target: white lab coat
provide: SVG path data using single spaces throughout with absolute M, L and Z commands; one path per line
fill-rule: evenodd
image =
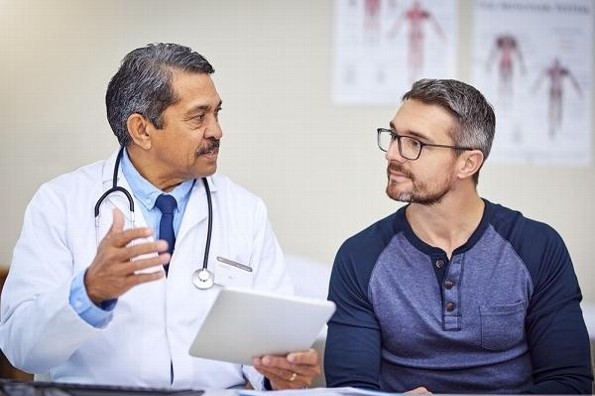
M 59 177 L 41 186 L 27 208 L 22 233 L 15 248 L 13 260 L 1 300 L 0 346 L 13 365 L 30 373 L 49 373 L 51 380 L 57 381 L 170 387 L 170 361 L 175 372 L 172 387 L 225 388 L 243 384 L 247 377 L 257 389 L 263 378 L 251 367 L 189 357 L 188 349 L 216 294 L 217 286 L 209 290 L 197 290 L 191 282 L 192 273 L 202 266 L 207 229 L 208 212 L 203 182 L 195 183 L 178 233 L 175 252 L 171 260 L 168 277 L 135 287 L 119 298 L 111 322 L 104 328 L 94 328 L 79 317 L 68 303 L 72 279 L 91 264 L 96 252 L 97 236 L 100 241 L 111 225 L 113 206 L 121 209 L 129 223 L 130 213 L 126 199 L 120 193 L 110 195 L 101 206 L 100 225 L 96 233 L 93 210 L 96 201 L 111 185 L 116 152 L 108 160 L 95 163 Z M 213 270 L 215 258 L 221 256 L 253 267 L 251 288 L 292 294 L 293 289 L 286 271 L 281 250 L 271 228 L 263 201 L 224 176 L 216 174 L 209 178 L 213 204 L 213 227 L 210 251 L 209 269 Z M 139 203 L 135 201 L 137 226 L 146 226 Z M 120 172 L 118 185 L 130 190 L 127 182 Z

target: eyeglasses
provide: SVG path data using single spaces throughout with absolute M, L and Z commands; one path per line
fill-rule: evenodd
M 402 136 L 389 129 L 381 128 L 377 128 L 377 139 L 379 148 L 386 153 L 393 142 L 397 139 L 400 156 L 408 160 L 417 160 L 420 156 L 423 148 L 427 146 L 430 147 L 447 148 L 457 150 L 463 150 L 467 151 L 474 150 L 473 148 L 425 143 L 415 138 L 407 136 Z

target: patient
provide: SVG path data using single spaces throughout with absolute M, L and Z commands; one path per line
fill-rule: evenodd
M 327 383 L 331 387 L 348 386 L 402 392 L 421 387 L 436 393 L 545 393 L 563 394 L 591 392 L 592 376 L 588 336 L 579 304 L 582 296 L 568 251 L 561 237 L 549 225 L 524 217 L 521 213 L 481 198 L 477 191 L 479 172 L 489 154 L 495 132 L 495 117 L 492 107 L 478 90 L 460 81 L 423 79 L 413 84 L 387 128 L 377 129 L 379 148 L 386 153 L 388 183 L 385 191 L 389 197 L 407 205 L 347 240 L 338 251 L 330 279 L 329 298 L 337 304 L 337 311 L 330 321 L 324 361 Z

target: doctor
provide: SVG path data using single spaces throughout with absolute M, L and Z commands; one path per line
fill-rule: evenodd
M 205 58 L 186 47 L 174 44 L 155 44 L 134 50 L 126 56 L 107 88 L 106 101 L 108 121 L 121 146 L 111 157 L 59 177 L 41 186 L 27 208 L 24 223 L 1 299 L 0 347 L 14 366 L 31 373 L 48 373 L 52 381 L 178 388 L 225 388 L 250 385 L 257 389 L 303 388 L 320 373 L 319 356 L 312 350 L 255 359 L 253 367 L 190 357 L 187 351 L 216 294 L 216 289 L 231 281 L 234 285 L 291 294 L 292 287 L 284 266 L 282 253 L 269 223 L 263 201 L 215 171 L 222 132 L 218 119 L 222 102 L 210 76 L 215 71 Z M 173 200 L 173 221 L 164 221 L 169 212 L 160 204 L 162 194 Z M 216 276 L 224 270 L 228 276 Z

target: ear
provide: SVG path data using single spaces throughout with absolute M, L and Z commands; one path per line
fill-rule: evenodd
M 472 176 L 479 171 L 484 161 L 483 153 L 479 150 L 473 150 L 469 151 L 465 151 L 460 157 L 458 172 L 458 176 L 461 180 Z
M 127 129 L 133 143 L 141 148 L 146 149 L 150 149 L 152 145 L 151 138 L 151 133 L 152 124 L 142 115 L 138 113 L 133 113 L 128 117 L 127 122 Z

